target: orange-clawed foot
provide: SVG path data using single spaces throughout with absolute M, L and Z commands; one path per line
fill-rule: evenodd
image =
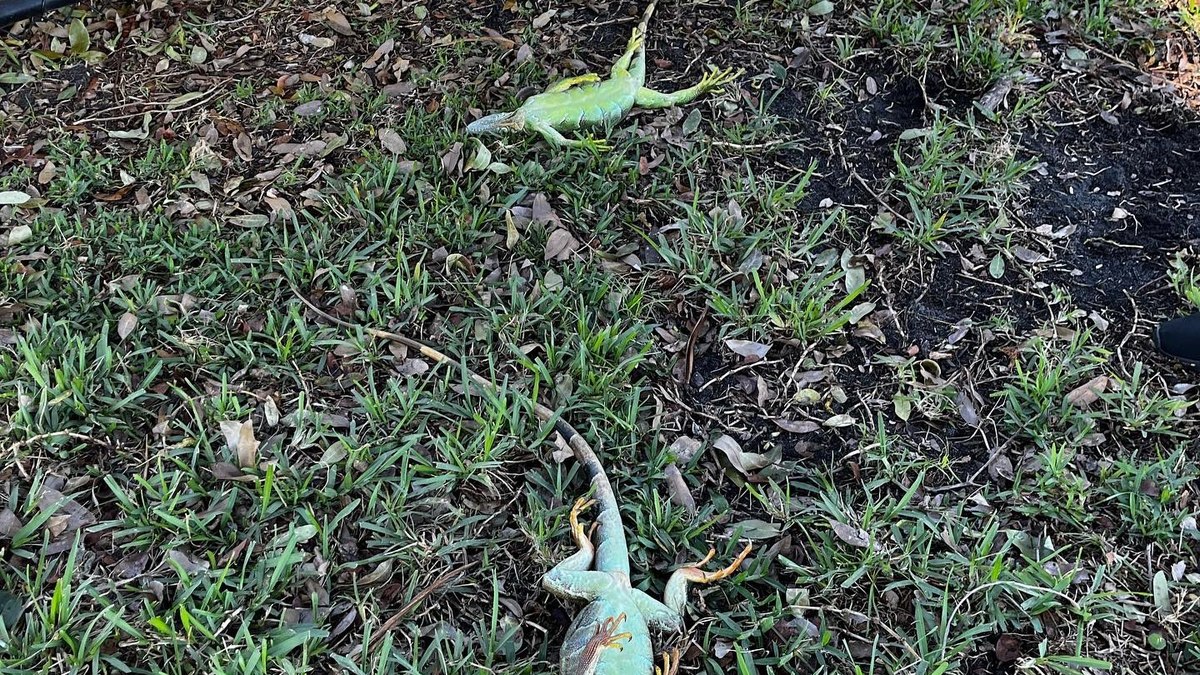
M 579 515 L 595 503 L 595 500 L 580 498 L 576 502 L 571 511 L 569 516 L 571 531 L 576 543 L 579 547 L 583 548 L 590 544 L 590 537 L 585 533 L 582 525 L 579 521 Z
M 711 549 L 708 555 L 699 563 L 685 567 L 680 570 L 691 583 L 711 583 L 725 578 L 733 574 L 739 567 L 752 550 L 752 542 L 747 545 L 730 565 L 723 569 L 715 572 L 707 572 L 699 568 L 709 562 L 715 555 L 715 549 Z
M 662 655 L 663 666 L 655 668 L 655 675 L 677 675 L 680 657 L 680 652 L 677 648 L 669 652 L 664 652 Z

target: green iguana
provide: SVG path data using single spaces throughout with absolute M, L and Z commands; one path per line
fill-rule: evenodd
M 622 56 L 613 65 L 609 79 L 604 80 L 594 73 L 568 78 L 553 85 L 544 92 L 530 97 L 515 111 L 488 115 L 469 124 L 466 129 L 468 134 L 497 133 L 519 131 L 537 131 L 555 146 L 586 147 L 601 151 L 612 148 L 606 141 L 593 139 L 567 139 L 560 131 L 618 122 L 636 105 L 643 108 L 663 108 L 690 102 L 701 94 L 718 89 L 740 76 L 731 69 L 721 70 L 714 67 L 695 86 L 672 93 L 661 93 L 645 87 L 645 51 L 644 42 L 647 26 L 656 3 L 651 2 L 641 23 L 635 29 Z
M 544 574 L 541 586 L 558 597 L 589 602 L 570 625 L 561 650 L 561 675 L 676 675 L 679 653 L 663 654 L 663 667 L 656 667 L 648 627 L 673 632 L 682 628 L 688 583 L 712 583 L 733 574 L 753 549 L 749 543 L 729 566 L 716 572 L 706 572 L 699 568 L 714 558 L 714 549 L 700 562 L 677 569 L 666 583 L 663 603 L 631 586 L 628 552 L 623 526 L 613 489 L 593 449 L 579 433 L 551 409 L 531 399 L 535 416 L 543 422 L 552 423 L 590 477 L 594 499 L 579 499 L 572 508 L 569 519 L 573 538 L 580 550 Z M 401 334 L 357 326 L 320 309 L 293 286 L 292 291 L 309 309 L 330 322 L 406 346 L 438 364 L 456 365 L 446 354 Z M 595 526 L 596 544 L 578 521 L 580 513 L 596 502 L 600 507 Z M 494 383 L 468 369 L 466 374 L 477 387 L 493 392 L 499 391 Z

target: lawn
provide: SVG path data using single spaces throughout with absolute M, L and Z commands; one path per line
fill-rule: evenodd
M 617 490 L 636 587 L 660 598 L 670 571 L 715 549 L 714 566 L 755 545 L 733 577 L 692 589 L 683 634 L 654 634 L 655 644 L 682 650 L 681 674 L 1200 673 L 1200 377 L 1154 350 L 1153 325 L 1200 308 L 1200 7 L 1195 0 L 767 0 L 660 2 L 648 34 L 648 86 L 666 92 L 694 85 L 710 65 L 745 69 L 734 84 L 682 107 L 638 111 L 604 130 L 611 152 L 552 148 L 536 135 L 466 137 L 464 126 L 569 76 L 609 70 L 645 7 L 638 2 L 192 2 L 158 0 L 60 9 L 0 34 L 0 673 L 554 673 L 568 623 L 583 607 L 542 590 L 540 576 L 575 551 L 566 517 L 588 480 L 530 401 L 558 410 L 595 448 Z M 370 330 L 399 331 L 445 351 L 457 364 L 434 364 Z M 495 393 L 470 387 L 466 367 L 497 383 Z

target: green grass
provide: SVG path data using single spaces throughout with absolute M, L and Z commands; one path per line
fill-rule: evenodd
M 175 138 L 119 139 L 1 120 L 22 142 L 40 140 L 56 172 L 43 184 L 35 167 L 5 168 L 0 189 L 36 189 L 47 204 L 11 215 L 34 232 L 0 268 L 0 400 L 0 673 L 107 672 L 537 674 L 555 669 L 564 625 L 581 607 L 541 591 L 538 578 L 571 551 L 566 514 L 587 483 L 574 461 L 555 461 L 553 431 L 533 417 L 527 396 L 559 409 L 597 448 L 618 490 L 637 587 L 658 596 L 671 570 L 713 549 L 725 561 L 753 538 L 756 552 L 730 580 L 692 590 L 684 673 L 963 673 L 995 666 L 1002 635 L 1017 639 L 1021 673 L 1170 672 L 1199 665 L 1195 507 L 1195 393 L 1170 388 L 1157 359 L 1092 326 L 1058 278 L 1019 263 L 1012 251 L 1038 240 L 1022 214 L 1036 160 L 1020 150 L 1021 131 L 1047 114 L 1046 87 L 1018 86 L 1007 110 L 985 117 L 968 104 L 928 113 L 926 128 L 885 130 L 867 176 L 835 173 L 852 149 L 813 130 L 851 128 L 866 76 L 885 64 L 928 84 L 943 80 L 977 94 L 1033 62 L 1023 49 L 1069 16 L 1079 49 L 1143 50 L 1111 21 L 1147 12 L 1153 31 L 1172 32 L 1180 14 L 1158 2 L 971 2 L 953 10 L 905 0 L 879 0 L 821 11 L 816 2 L 747 3 L 696 12 L 705 40 L 663 35 L 652 44 L 675 68 L 651 68 L 655 83 L 688 81 L 703 61 L 749 61 L 744 98 L 705 99 L 678 111 L 645 112 L 616 125 L 614 153 L 550 152 L 534 136 L 486 140 L 505 172 L 442 170 L 470 108 L 489 110 L 561 75 L 562 57 L 603 64 L 617 49 L 581 28 L 550 57 L 555 26 L 587 24 L 579 12 L 521 32 L 536 56 L 520 66 L 488 41 L 431 41 L 409 7 L 332 50 L 268 54 L 328 71 L 329 81 L 296 85 L 285 100 L 270 92 L 275 66 L 222 79 L 216 103 L 178 115 Z M 1012 306 L 974 317 L 967 343 L 946 341 L 957 315 L 921 332 L 915 310 L 939 269 L 958 274 L 966 259 L 1011 261 L 986 280 L 1037 295 L 1051 318 L 1031 328 Z M 133 81 L 122 97 L 141 97 L 160 56 L 182 68 L 193 45 L 234 40 L 248 29 L 191 18 L 130 36 L 139 59 L 98 63 L 102 76 Z M 363 325 L 398 330 L 437 345 L 502 386 L 500 395 L 470 393 L 460 367 L 422 365 L 417 354 L 314 318 L 293 295 L 291 286 Z M 388 100 L 357 66 L 389 37 L 409 64 L 415 95 Z M 211 164 L 194 154 L 209 113 L 230 118 L 257 141 L 249 163 L 221 136 Z M 777 460 L 748 480 L 713 443 L 721 434 Z M 286 129 L 293 142 L 344 140 L 330 155 L 283 161 L 270 150 Z M 1200 306 L 1189 257 L 1172 265 L 1160 289 Z M 245 468 L 221 427 L 250 421 L 256 445 Z M 673 463 L 696 501 L 694 514 L 672 500 L 665 475 Z M 732 338 L 771 345 L 765 362 L 746 363 L 725 344 Z M 482 18 L 451 17 L 433 35 L 481 35 Z M 561 227 L 579 246 L 566 260 L 547 259 L 546 246 Z M 823 66 L 783 67 L 799 36 Z M 694 353 L 691 385 L 678 384 L 677 356 Z M 380 147 L 384 128 L 405 138 L 402 156 Z M 1101 375 L 1105 386 L 1088 404 L 1072 396 Z M 96 201 L 134 182 L 146 197 Z M 331 34 L 315 19 L 295 19 L 306 33 Z M 296 105 L 322 100 L 320 114 L 297 117 Z M 681 436 L 698 439 L 702 451 L 681 457 Z M 826 205 L 829 174 L 847 181 Z M 801 422 L 817 430 L 778 435 Z M 520 5 L 523 22 L 542 13 Z M 279 168 L 269 185 L 254 176 Z

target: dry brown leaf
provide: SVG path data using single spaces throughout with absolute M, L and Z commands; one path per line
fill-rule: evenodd
M 379 46 L 369 58 L 363 62 L 363 67 L 370 69 L 375 68 L 379 61 L 385 56 L 389 54 L 394 50 L 395 42 L 394 38 L 389 38 Z
M 138 317 L 131 312 L 126 311 L 120 318 L 117 325 L 117 333 L 120 339 L 125 339 L 131 333 L 138 323 Z
M 23 527 L 22 521 L 8 508 L 0 509 L 0 537 L 11 538 Z
M 322 13 L 322 17 L 325 23 L 331 27 L 336 32 L 345 36 L 353 36 L 354 32 L 346 16 L 335 8 L 329 5 Z
M 839 428 L 855 425 L 856 421 L 855 418 L 846 414 L 838 414 L 827 419 L 823 424 L 828 427 Z
M 702 446 L 701 442 L 688 436 L 679 436 L 669 448 L 679 462 L 685 464 L 689 463 Z
M 304 117 L 311 117 L 320 113 L 323 107 L 323 102 L 318 100 L 313 100 L 301 104 L 295 107 L 294 112 L 297 116 Z
M 551 225 L 562 228 L 562 222 L 550 204 L 546 196 L 542 193 L 536 193 L 534 197 L 531 209 L 531 216 L 534 223 L 545 225 Z
M 773 420 L 776 425 L 782 429 L 791 433 L 803 434 L 817 431 L 821 426 L 815 422 L 809 421 L 798 421 L 787 419 L 781 419 L 777 418 Z
M 866 548 L 870 546 L 870 541 L 868 533 L 863 529 L 855 527 L 836 521 L 831 520 L 830 523 L 837 537 L 846 543 L 859 548 Z
M 396 131 L 386 128 L 378 131 L 378 138 L 383 148 L 388 151 L 394 154 L 404 154 L 407 150 L 407 145 L 403 138 Z
M 43 167 L 39 172 L 37 178 L 39 184 L 46 185 L 50 183 L 55 177 L 57 173 L 55 164 L 51 161 L 47 161 Z
M 257 481 L 255 476 L 246 474 L 231 463 L 225 462 L 214 463 L 209 469 L 215 479 L 249 483 Z
M 460 167 L 463 145 L 461 142 L 456 142 L 450 148 L 441 158 L 441 164 L 443 171 L 447 174 L 454 174 Z
M 689 489 L 677 466 L 671 462 L 664 471 L 664 475 L 673 504 L 674 503 L 685 508 L 690 515 L 696 515 L 697 509 L 694 498 Z
M 267 396 L 264 401 L 264 418 L 268 426 L 273 427 L 277 425 L 280 419 L 280 412 L 273 397 Z
M 254 435 L 252 421 L 248 420 L 242 422 L 227 420 L 220 423 L 222 433 L 225 437 L 227 448 L 235 452 L 239 466 L 244 468 L 254 466 L 257 462 L 257 452 L 259 444 Z
M 1101 375 L 1093 378 L 1084 384 L 1074 389 L 1065 396 L 1068 403 L 1076 407 L 1086 407 L 1098 400 L 1100 396 L 1108 387 L 1111 381 L 1107 376 Z
M 772 463 L 771 458 L 762 454 L 743 451 L 735 439 L 727 435 L 722 435 L 713 442 L 713 446 L 725 453 L 733 467 L 744 475 L 748 476 L 752 473 L 768 466 Z
M 565 261 L 570 258 L 573 253 L 580 248 L 580 244 L 573 236 L 570 232 L 565 229 L 555 229 L 550 235 L 547 240 L 545 247 L 544 259 L 548 261 L 552 260 Z
M 505 246 L 507 250 L 512 250 L 519 241 L 520 235 L 512 215 L 511 211 L 505 211 L 506 237 Z
M 753 361 L 757 361 L 765 358 L 770 349 L 770 345 L 751 341 L 736 339 L 728 339 L 724 342 L 730 350 L 747 359 Z
M 541 14 L 532 21 L 532 27 L 535 29 L 540 29 L 547 25 L 552 17 L 557 13 L 557 9 L 549 9 Z
M 1041 253 L 1032 250 L 1023 246 L 1015 246 L 1013 249 L 1013 255 L 1020 261 L 1030 264 L 1038 264 L 1048 262 L 1052 259 Z

